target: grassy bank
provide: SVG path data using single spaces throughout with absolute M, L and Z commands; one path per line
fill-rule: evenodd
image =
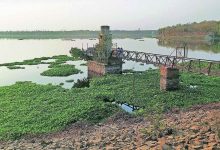
M 174 107 L 183 108 L 198 104 L 202 104 L 211 102 L 220 101 L 220 95 L 219 91 L 220 87 L 220 77 L 211 77 L 202 75 L 185 73 L 181 74 L 181 83 L 180 90 L 169 92 L 161 92 L 159 86 L 159 74 L 158 70 L 151 70 L 146 72 L 141 73 L 118 75 L 109 75 L 91 80 L 89 88 L 74 88 L 70 90 L 64 89 L 59 86 L 45 85 L 39 85 L 28 82 L 20 83 L 10 86 L 0 87 L 0 111 L 2 115 L 0 119 L 0 139 L 6 139 L 17 138 L 26 134 L 36 134 L 54 132 L 62 129 L 68 125 L 77 121 L 82 120 L 93 122 L 98 122 L 121 110 L 116 106 L 109 102 L 115 101 L 119 103 L 126 103 L 142 108 L 138 111 L 143 113 L 150 112 L 166 111 Z

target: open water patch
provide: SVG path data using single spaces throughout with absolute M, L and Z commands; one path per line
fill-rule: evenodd
M 41 60 L 42 63 L 51 63 L 56 61 L 56 59 L 50 59 L 46 60 Z
M 130 105 L 126 103 L 120 103 L 112 102 L 112 104 L 115 104 L 122 108 L 123 110 L 129 113 L 133 113 L 134 111 L 139 109 L 140 108 L 132 105 Z
M 0 77 L 0 86 L 6 86 L 15 84 L 18 81 L 30 81 L 39 84 L 46 84 L 59 85 L 67 89 L 71 89 L 73 85 L 77 82 L 78 79 L 81 80 L 85 78 L 87 78 L 87 66 L 81 66 L 81 64 L 86 63 L 86 61 L 80 60 L 78 61 L 67 61 L 66 64 L 74 64 L 77 69 L 81 70 L 81 73 L 75 74 L 65 77 L 55 77 L 41 76 L 40 74 L 45 71 L 49 69 L 49 67 L 48 69 L 49 64 L 29 65 L 21 65 L 26 69 L 8 69 L 8 68 L 4 66 L 0 67 L 0 71 L 2 75 Z M 74 82 L 67 82 L 65 81 L 70 81 L 70 80 Z

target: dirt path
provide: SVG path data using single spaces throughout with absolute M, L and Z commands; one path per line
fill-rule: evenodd
M 166 150 L 173 149 L 212 149 L 220 149 L 220 141 L 218 137 L 220 133 L 220 103 L 214 103 L 212 104 L 197 106 L 184 111 L 175 110 L 167 114 L 165 114 L 163 119 L 156 123 L 149 122 L 150 118 L 133 117 L 129 115 L 121 113 L 114 116 L 115 117 L 110 118 L 102 124 L 96 125 L 91 125 L 80 123 L 75 124 L 61 132 L 47 135 L 42 135 L 38 137 L 25 137 L 27 138 L 16 141 L 11 141 L 4 143 L 5 142 L 0 143 L 0 149 L 66 149 L 71 149 L 94 150 L 103 149 L 114 150 L 121 149 L 130 150 L 137 149 L 141 150 L 156 149 L 162 149 Z M 159 132 L 153 131 L 149 131 L 152 126 L 158 125 L 159 123 L 162 127 L 158 127 Z

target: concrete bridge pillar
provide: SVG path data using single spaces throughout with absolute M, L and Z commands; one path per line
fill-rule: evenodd
M 168 91 L 173 90 L 177 90 L 179 87 L 179 69 L 170 67 L 169 67 L 164 66 L 160 67 L 160 89 L 163 90 Z
M 110 27 L 108 26 L 101 26 L 101 32 L 99 35 L 99 43 L 96 45 L 93 58 L 93 61 L 88 61 L 88 74 L 89 78 L 92 78 L 94 76 L 101 76 L 107 74 L 117 74 L 122 72 L 122 59 L 120 58 L 113 58 L 112 55 L 112 35 L 110 31 Z
M 88 61 L 88 77 L 91 78 L 95 76 L 102 76 L 106 74 L 121 74 L 122 72 L 122 63 L 110 64 L 112 65 L 102 63 L 95 61 Z

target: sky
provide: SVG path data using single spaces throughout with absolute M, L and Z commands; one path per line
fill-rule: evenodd
M 141 30 L 156 29 L 167 26 L 174 25 L 181 23 L 200 22 L 206 20 L 220 20 L 220 0 L 0 0 L 0 31 L 32 30 L 99 30 L 101 25 L 109 25 L 114 30 L 136 30 L 140 28 Z

